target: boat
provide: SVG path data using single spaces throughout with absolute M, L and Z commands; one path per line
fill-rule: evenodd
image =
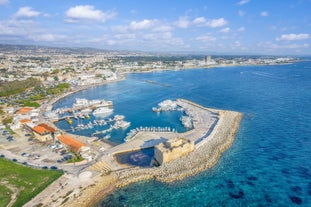
M 100 107 L 98 108 L 93 111 L 93 115 L 96 116 L 107 116 L 111 114 L 112 112 L 113 114 L 113 109 L 108 107 Z
M 73 122 L 71 118 L 69 117 L 67 117 L 66 120 L 68 123 L 68 124 L 72 125 Z
M 109 135 L 107 135 L 102 138 L 104 139 L 110 139 L 112 137 Z
M 152 106 L 152 111 L 155 112 L 161 112 L 161 108 L 153 107 Z
M 115 121 L 119 121 L 124 120 L 125 116 L 123 115 L 115 115 L 113 119 Z
M 130 126 L 130 122 L 127 122 L 122 120 L 120 121 L 116 121 L 113 127 L 116 129 L 120 128 L 124 129 Z
M 82 109 L 80 112 L 83 114 L 88 114 L 92 112 L 92 109 L 88 108 L 84 108 L 86 109 Z

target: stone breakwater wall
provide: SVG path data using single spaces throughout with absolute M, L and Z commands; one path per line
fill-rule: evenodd
M 162 182 L 171 182 L 181 180 L 187 177 L 195 175 L 215 165 L 219 159 L 222 153 L 230 147 L 234 140 L 235 134 L 237 133 L 242 116 L 241 113 L 230 111 L 218 111 L 220 114 L 219 121 L 213 131 L 206 140 L 205 142 L 189 154 L 158 167 L 148 168 L 139 168 L 141 167 L 130 168 L 113 172 L 114 178 L 111 185 L 95 185 L 94 188 L 87 189 L 82 195 L 87 195 L 86 199 L 81 198 L 82 202 L 72 202 L 69 206 L 92 206 L 101 199 L 116 188 L 124 187 L 129 184 L 144 180 L 155 179 Z M 105 177 L 99 179 L 96 183 L 107 182 L 107 178 Z
M 159 167 L 149 168 L 139 168 L 139 167 L 123 170 L 117 172 L 118 180 L 119 180 L 116 185 L 117 187 L 121 187 L 129 184 L 135 182 L 153 178 L 160 181 L 165 182 L 171 182 L 184 179 L 185 178 L 199 173 L 215 165 L 219 159 L 222 153 L 230 147 L 238 130 L 239 124 L 242 117 L 241 113 L 230 111 L 221 111 L 220 119 L 213 132 L 201 146 L 194 151 L 187 155 L 178 159 L 174 160 Z

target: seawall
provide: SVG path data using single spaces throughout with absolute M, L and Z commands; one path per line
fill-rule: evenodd
M 95 184 L 90 188 L 85 188 L 83 194 L 81 191 L 79 202 L 73 202 L 68 206 L 92 206 L 110 192 L 117 188 L 122 187 L 135 182 L 151 179 L 155 179 L 161 182 L 172 182 L 184 179 L 184 178 L 195 175 L 215 165 L 219 159 L 222 153 L 230 147 L 238 130 L 242 115 L 241 113 L 232 111 L 219 111 L 221 115 L 219 120 L 213 131 L 209 136 L 205 143 L 194 151 L 186 156 L 179 158 L 159 167 L 149 168 L 141 168 L 139 167 L 121 170 L 113 172 L 113 181 L 107 182 L 108 177 L 104 176 L 97 178 Z M 109 183 L 109 185 L 102 185 L 101 182 L 105 183 Z

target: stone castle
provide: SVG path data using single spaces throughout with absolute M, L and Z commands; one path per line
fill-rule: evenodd
M 174 138 L 176 139 L 169 140 L 163 143 L 161 143 L 155 146 L 154 150 L 154 154 L 156 162 L 161 165 L 175 159 L 188 154 L 194 150 L 194 142 L 188 140 L 183 138 Z

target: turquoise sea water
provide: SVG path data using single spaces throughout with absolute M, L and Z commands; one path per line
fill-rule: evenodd
M 185 180 L 169 184 L 165 184 L 154 181 L 139 182 L 115 191 L 100 202 L 96 206 L 298 206 L 311 206 L 311 62 L 300 62 L 288 65 L 231 67 L 208 69 L 200 69 L 140 74 L 130 74 L 125 81 L 120 82 L 83 91 L 61 100 L 55 107 L 71 105 L 76 97 L 85 97 L 91 99 L 103 98 L 114 102 L 115 113 L 125 115 L 127 120 L 133 123 L 130 127 L 145 126 L 170 126 L 176 128 L 180 131 L 184 130 L 178 119 L 178 114 L 171 114 L 157 115 L 151 112 L 151 107 L 166 99 L 185 98 L 207 107 L 239 111 L 244 114 L 236 139 L 230 149 L 225 152 L 215 167 Z M 125 132 L 116 132 L 111 141 L 118 143 L 122 142 L 122 136 Z M 58 123 L 59 127 L 66 128 L 66 123 Z

